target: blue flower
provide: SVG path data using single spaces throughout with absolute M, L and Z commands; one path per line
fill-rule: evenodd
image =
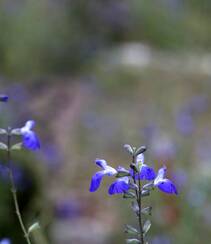
M 154 180 L 156 176 L 155 172 L 154 172 L 153 168 L 150 167 L 144 163 L 144 154 L 142 153 L 138 155 L 136 159 L 136 165 L 139 170 L 139 175 L 137 172 L 135 175 L 135 179 L 138 180 L 140 178 L 142 180 Z M 134 174 L 134 170 L 131 171 L 131 176 L 133 176 Z
M 10 244 L 11 243 L 9 239 L 7 238 L 2 239 L 0 240 L 0 244 Z
M 160 190 L 168 194 L 175 194 L 177 195 L 178 193 L 176 187 L 173 183 L 173 182 L 166 178 L 165 177 L 166 172 L 167 168 L 165 166 L 160 169 L 159 170 L 157 175 L 154 181 L 154 186 L 158 187 Z
M 35 126 L 35 122 L 32 120 L 30 120 L 26 122 L 25 126 L 20 129 L 21 133 L 21 134 L 23 137 L 23 143 L 24 147 L 31 150 L 35 150 L 40 148 L 40 143 L 38 138 L 34 131 L 32 131 L 33 127 Z
M 0 95 L 0 102 L 7 102 L 8 100 L 8 96 L 6 95 Z
M 125 176 L 125 177 L 118 178 L 117 180 L 113 182 L 109 188 L 108 193 L 111 195 L 115 194 L 119 194 L 127 192 L 130 188 L 129 181 L 129 177 Z
M 102 180 L 103 176 L 107 175 L 108 176 L 113 176 L 117 174 L 117 170 L 107 165 L 107 162 L 103 159 L 96 159 L 95 162 L 98 166 L 102 168 L 103 170 L 97 172 L 93 175 L 90 186 L 90 192 L 95 192 L 99 187 Z

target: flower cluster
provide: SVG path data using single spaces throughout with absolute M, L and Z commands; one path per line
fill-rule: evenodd
M 114 176 L 118 178 L 109 186 L 108 193 L 111 195 L 116 194 L 127 193 L 129 190 L 134 188 L 133 180 L 134 176 L 136 180 L 140 179 L 141 180 L 145 180 L 152 181 L 152 186 L 156 187 L 160 190 L 168 194 L 178 194 L 176 187 L 171 180 L 166 178 L 166 174 L 167 168 L 164 166 L 158 170 L 158 173 L 156 174 L 153 168 L 149 167 L 148 165 L 144 163 L 144 155 L 145 154 L 141 153 L 136 157 L 136 161 L 135 165 L 131 165 L 131 169 L 128 170 L 120 166 L 116 169 L 108 165 L 104 159 L 96 159 L 95 162 L 98 166 L 102 168 L 102 170 L 95 173 L 92 178 L 90 186 L 90 192 L 95 192 L 99 187 L 103 177 L 106 176 Z
M 139 230 L 134 227 L 130 225 L 126 225 L 125 232 L 129 234 L 132 234 L 136 237 L 131 239 L 132 238 L 126 240 L 127 243 L 139 243 L 143 244 L 147 243 L 146 235 L 149 230 L 151 225 L 151 221 L 145 217 L 148 215 L 151 215 L 152 207 L 150 206 L 144 206 L 143 208 L 142 198 L 150 195 L 152 189 L 156 188 L 165 193 L 170 194 L 178 194 L 176 187 L 172 181 L 166 178 L 166 174 L 167 168 L 164 166 L 159 169 L 157 173 L 155 173 L 154 169 L 146 164 L 144 161 L 144 152 L 146 151 L 146 147 L 143 146 L 137 149 L 128 145 L 124 145 L 125 148 L 129 153 L 132 157 L 132 161 L 129 169 L 125 169 L 124 167 L 120 166 L 116 169 L 108 165 L 104 159 L 96 159 L 95 163 L 102 169 L 94 174 L 91 181 L 90 188 L 90 192 L 95 192 L 100 186 L 102 180 L 104 176 L 113 176 L 117 178 L 109 187 L 108 191 L 109 195 L 118 194 L 122 194 L 124 199 L 132 199 L 131 206 L 137 218 L 138 218 Z

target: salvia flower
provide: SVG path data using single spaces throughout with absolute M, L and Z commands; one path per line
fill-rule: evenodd
M 165 176 L 167 169 L 164 165 L 161 169 L 159 169 L 158 173 L 154 181 L 154 186 L 155 186 L 160 190 L 168 194 L 175 194 L 177 195 L 178 193 L 176 187 L 171 180 L 170 180 L 166 178 L 165 177 Z
M 144 154 L 142 153 L 138 155 L 136 159 L 136 166 L 139 171 L 139 172 L 135 174 L 135 179 L 138 180 L 139 177 L 142 180 L 154 180 L 156 176 L 155 172 L 154 172 L 153 168 L 150 167 L 144 163 Z M 131 176 L 133 176 L 134 174 L 134 170 L 131 171 Z
M 28 149 L 32 150 L 36 150 L 40 148 L 40 144 L 39 139 L 35 133 L 35 132 L 31 130 L 33 129 L 35 125 L 35 121 L 31 120 L 30 120 L 26 122 L 25 126 L 20 129 L 21 134 L 23 137 L 23 146 Z
M 107 175 L 108 176 L 113 176 L 117 174 L 118 173 L 117 170 L 108 165 L 106 161 L 103 159 L 96 159 L 95 162 L 98 166 L 102 168 L 102 170 L 95 173 L 92 178 L 90 186 L 90 192 L 95 192 L 99 187 L 102 180 L 103 176 Z
M 0 102 L 7 102 L 8 100 L 8 96 L 6 95 L 2 95 L 4 94 L 0 95 Z
M 125 176 L 125 177 L 118 178 L 117 180 L 113 182 L 109 188 L 108 192 L 110 195 L 117 194 L 121 194 L 127 192 L 130 188 L 129 181 L 129 177 Z

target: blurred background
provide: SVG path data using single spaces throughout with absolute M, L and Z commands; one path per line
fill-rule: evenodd
M 99 192 L 89 194 L 89 185 L 92 176 L 98 169 L 94 162 L 96 157 L 106 159 L 112 167 L 120 165 L 127 167 L 131 160 L 123 148 L 123 144 L 128 143 L 135 146 L 146 145 L 148 149 L 145 162 L 157 169 L 164 164 L 168 167 L 168 177 L 173 179 L 179 190 L 179 197 L 170 196 L 154 191 L 150 201 L 153 208 L 152 227 L 149 233 L 149 244 L 197 244 L 203 242 L 208 244 L 211 239 L 211 105 L 211 14 L 211 2 L 207 0 L 151 0 L 35 0 L 1 0 L 0 5 L 0 91 L 11 96 L 8 104 L 0 104 L 1 115 L 0 120 L 1 127 L 22 127 L 27 119 L 33 119 L 37 122 L 36 129 L 41 141 L 41 150 L 35 153 L 27 151 L 14 153 L 13 158 L 16 184 L 19 191 L 18 196 L 25 222 L 29 225 L 38 219 L 51 244 L 110 244 L 123 243 L 126 236 L 123 232 L 125 223 L 136 224 L 128 200 L 122 201 L 120 196 L 109 197 L 106 191 L 112 179 L 105 178 Z M 23 243 L 22 234 L 15 215 L 8 180 L 4 170 L 5 156 L 1 152 L 0 181 L 0 238 L 10 237 L 13 244 Z

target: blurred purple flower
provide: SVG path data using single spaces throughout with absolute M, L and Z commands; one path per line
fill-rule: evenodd
M 171 244 L 172 243 L 170 238 L 167 236 L 162 235 L 158 235 L 154 237 L 151 241 L 152 244 Z
M 32 130 L 35 125 L 35 122 L 32 120 L 30 120 L 26 122 L 25 126 L 20 129 L 21 133 L 23 137 L 23 144 L 25 148 L 32 150 L 36 150 L 40 148 L 40 143 L 38 138 L 36 134 Z
M 77 201 L 77 199 L 71 199 L 65 198 L 67 199 L 62 199 L 57 202 L 55 209 L 55 213 L 58 218 L 64 219 L 68 219 L 77 218 L 80 214 L 80 202 Z
M 0 240 L 0 244 L 11 244 L 11 243 L 10 239 L 6 238 Z
M 6 95 L 0 95 L 0 102 L 7 102 L 8 100 L 8 96 Z
M 178 113 L 176 120 L 176 125 L 177 129 L 181 134 L 185 135 L 189 135 L 193 132 L 195 124 L 194 123 L 193 118 L 190 112 L 186 111 L 182 111 Z

